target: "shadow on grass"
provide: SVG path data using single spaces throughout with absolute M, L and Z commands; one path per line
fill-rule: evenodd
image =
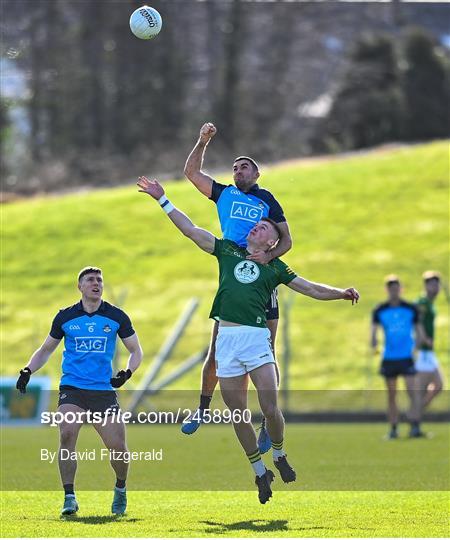
M 112 515 L 94 515 L 92 516 L 61 516 L 60 519 L 62 521 L 82 523 L 90 525 L 96 525 L 117 522 L 132 523 L 142 521 L 141 519 L 133 518 L 127 518 L 126 516 Z
M 287 531 L 288 531 L 288 520 L 250 520 L 248 521 L 242 521 L 234 523 L 225 523 L 206 521 L 199 522 L 209 526 L 209 528 L 205 529 L 205 532 L 210 533 L 223 533 L 231 531 L 236 531 L 245 530 L 255 532 Z

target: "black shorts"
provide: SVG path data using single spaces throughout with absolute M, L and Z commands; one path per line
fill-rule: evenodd
M 412 375 L 416 375 L 416 370 L 412 359 L 403 359 L 401 360 L 383 360 L 381 366 L 380 370 L 380 374 L 387 378 L 393 378 L 401 375 L 405 376 Z
M 278 298 L 277 289 L 274 289 L 269 300 L 268 304 L 267 304 L 265 309 L 266 319 L 268 320 L 272 320 L 279 319 L 279 311 Z
M 86 411 L 105 413 L 108 410 L 108 415 L 115 411 L 117 412 L 120 408 L 119 404 L 117 400 L 117 395 L 115 391 L 91 390 L 82 389 L 67 385 L 62 385 L 59 389 L 59 393 L 58 406 L 68 404 L 76 405 Z

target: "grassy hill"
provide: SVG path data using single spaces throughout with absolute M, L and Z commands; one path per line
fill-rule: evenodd
M 368 359 L 368 337 L 370 313 L 376 303 L 384 298 L 383 275 L 397 272 L 404 281 L 406 299 L 415 299 L 421 288 L 421 273 L 428 268 L 438 269 L 448 277 L 448 143 L 438 142 L 433 144 L 386 149 L 327 160 L 309 160 L 287 163 L 263 169 L 262 184 L 275 194 L 284 207 L 294 240 L 294 249 L 283 258 L 296 271 L 307 278 L 340 286 L 356 286 L 361 294 L 360 304 L 354 308 L 345 302 L 321 303 L 296 294 L 291 313 L 292 360 L 291 365 L 291 388 L 319 389 L 365 388 L 371 371 L 374 387 L 381 388 L 383 383 L 376 375 L 378 359 Z M 47 334 L 53 316 L 59 308 L 77 301 L 76 274 L 84 265 L 97 265 L 103 268 L 106 283 L 110 288 L 104 296 L 113 301 L 122 295 L 127 295 L 123 307 L 131 316 L 145 350 L 147 364 L 158 349 L 189 297 L 198 296 L 202 302 L 188 331 L 164 370 L 168 371 L 207 343 L 211 326 L 208 315 L 217 280 L 216 261 L 181 236 L 154 202 L 131 186 L 121 188 L 18 201 L 2 207 L 2 375 L 14 375 Z M 187 182 L 167 182 L 167 195 L 198 224 L 219 235 L 218 221 L 214 205 L 200 194 Z M 446 329 L 449 323 L 445 295 L 441 294 L 437 303 L 438 311 L 437 353 L 448 371 Z M 61 352 L 60 348 L 41 372 L 52 375 L 57 385 Z M 192 389 L 198 387 L 199 367 L 177 383 L 177 388 Z

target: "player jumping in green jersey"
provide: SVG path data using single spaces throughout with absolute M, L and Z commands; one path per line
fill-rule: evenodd
M 418 345 L 418 353 L 415 365 L 417 373 L 416 378 L 416 386 L 418 394 L 417 398 L 417 402 L 420 406 L 419 417 L 422 418 L 424 410 L 431 402 L 443 389 L 443 380 L 438 361 L 434 352 L 434 325 L 436 314 L 434 302 L 440 290 L 440 273 L 433 271 L 428 271 L 423 274 L 423 279 L 425 294 L 418 299 L 416 305 L 419 311 L 419 319 L 422 325 L 424 333 L 424 337 Z M 419 429 L 418 435 L 424 435 Z
M 319 300 L 350 299 L 353 304 L 359 300 L 359 294 L 354 288 L 340 289 L 321 284 L 311 282 L 295 274 L 285 263 L 276 258 L 264 265 L 245 258 L 257 250 L 268 251 L 276 245 L 280 237 L 280 231 L 276 223 L 268 218 L 261 219 L 251 230 L 247 238 L 247 249 L 231 241 L 217 239 L 208 231 L 195 226 L 186 215 L 172 205 L 165 195 L 164 190 L 157 181 L 140 177 L 138 183 L 140 190 L 157 200 L 177 228 L 203 250 L 215 256 L 219 264 L 219 288 L 214 301 L 210 316 L 220 322 L 216 346 L 216 369 L 223 399 L 230 411 L 235 432 L 256 474 L 255 482 L 258 487 L 260 503 L 265 504 L 272 495 L 271 484 L 274 478 L 273 472 L 265 467 L 258 449 L 255 431 L 244 413 L 247 409 L 247 373 L 256 388 L 261 409 L 266 419 L 267 429 L 272 442 L 274 464 L 284 482 L 293 482 L 297 475 L 287 461 L 283 447 L 284 431 L 284 420 L 278 405 L 278 391 L 274 357 L 266 322 L 265 307 L 274 288 L 281 284 L 285 284 L 295 291 Z

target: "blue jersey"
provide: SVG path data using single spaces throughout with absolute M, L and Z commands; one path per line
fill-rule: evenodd
M 382 325 L 385 336 L 385 342 L 383 360 L 396 360 L 411 359 L 413 355 L 414 343 L 414 326 L 418 321 L 418 312 L 415 306 L 402 300 L 399 305 L 393 306 L 387 302 L 379 305 L 373 312 L 373 322 Z
M 257 184 L 253 185 L 249 192 L 245 193 L 233 185 L 226 186 L 213 181 L 211 198 L 216 204 L 222 232 L 224 239 L 233 241 L 242 247 L 246 247 L 247 243 L 247 235 L 256 223 L 263 217 L 267 217 L 278 223 L 286 221 L 282 208 L 270 192 L 260 188 Z
M 68 385 L 83 389 L 96 390 L 113 390 L 110 381 L 112 374 L 112 362 L 115 351 L 117 335 L 123 339 L 132 336 L 135 332 L 128 316 L 120 309 L 103 300 L 97 312 L 91 313 L 85 312 L 81 301 L 73 306 L 60 310 L 53 321 L 50 334 L 54 339 L 64 339 L 65 348 L 63 352 L 61 385 Z

